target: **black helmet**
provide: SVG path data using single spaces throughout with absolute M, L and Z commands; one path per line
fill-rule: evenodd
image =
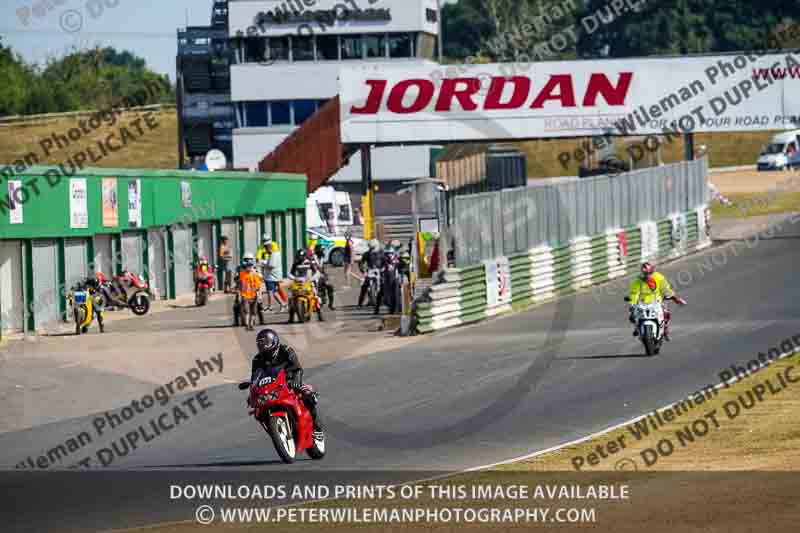
M 305 261 L 307 259 L 308 255 L 306 250 L 304 249 L 299 249 L 296 254 L 295 258 L 297 262 Z
M 264 329 L 257 334 L 256 342 L 259 353 L 266 354 L 270 360 L 274 360 L 280 347 L 280 339 L 277 333 L 271 329 Z

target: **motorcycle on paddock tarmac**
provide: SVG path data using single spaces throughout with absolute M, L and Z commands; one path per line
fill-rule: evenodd
M 107 309 L 128 307 L 135 315 L 140 316 L 147 314 L 150 308 L 151 300 L 153 296 L 144 277 L 125 270 L 120 275 L 116 276 L 110 281 L 99 271 L 96 276 L 99 286 L 99 293 L 103 300 L 103 307 Z

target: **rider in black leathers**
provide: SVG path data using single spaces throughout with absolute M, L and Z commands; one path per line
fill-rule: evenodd
M 376 269 L 381 270 L 383 265 L 383 254 L 375 243 L 371 243 L 368 251 L 363 254 L 359 263 L 360 270 L 364 276 L 361 287 L 358 303 L 358 308 L 363 307 L 369 288 L 369 282 L 366 274 L 371 269 Z
M 279 336 L 274 330 L 266 329 L 259 332 L 256 341 L 259 352 L 253 357 L 250 382 L 252 383 L 260 370 L 268 370 L 272 368 L 283 369 L 287 377 L 287 384 L 301 396 L 313 419 L 315 432 L 323 432 L 323 427 L 319 417 L 318 400 L 318 395 L 309 387 L 303 384 L 303 368 L 294 349 L 286 344 L 281 344 Z

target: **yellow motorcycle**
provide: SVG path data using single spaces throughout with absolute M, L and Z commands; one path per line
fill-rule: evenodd
M 95 281 L 90 279 L 78 284 L 71 290 L 67 296 L 72 315 L 75 325 L 75 334 L 79 335 L 87 332 L 93 321 L 94 316 L 96 316 L 100 332 L 104 334 L 104 329 L 102 305 L 102 298 L 99 294 L 97 285 Z
M 324 321 L 320 302 L 315 293 L 312 280 L 293 280 L 290 286 L 290 291 L 291 295 L 289 305 L 289 323 L 293 323 L 296 314 L 301 324 L 310 321 L 314 312 L 317 313 L 319 321 Z

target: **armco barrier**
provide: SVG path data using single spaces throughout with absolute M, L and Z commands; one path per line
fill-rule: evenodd
M 417 333 L 425 333 L 479 321 L 512 310 L 520 310 L 610 280 L 637 272 L 644 259 L 654 260 L 678 257 L 711 246 L 706 225 L 706 206 L 701 206 L 694 210 L 656 221 L 657 235 L 657 246 L 648 257 L 643 257 L 642 228 L 647 222 L 629 227 L 610 229 L 602 234 L 576 237 L 567 243 L 554 246 L 540 246 L 525 253 L 508 257 L 511 286 L 511 304 L 503 303 L 492 306 L 487 305 L 487 284 L 484 264 L 457 269 L 448 269 L 414 302 L 413 323 Z M 698 217 L 698 210 L 702 210 L 703 217 Z

